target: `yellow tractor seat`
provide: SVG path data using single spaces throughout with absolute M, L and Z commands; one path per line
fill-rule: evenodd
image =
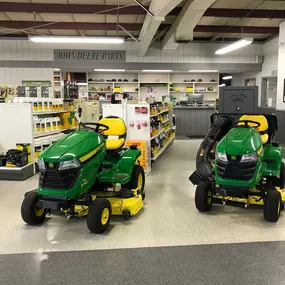
M 260 123 L 260 126 L 257 128 L 256 129 L 260 134 L 261 135 L 262 143 L 265 144 L 268 142 L 269 136 L 267 133 L 268 131 L 268 122 L 265 116 L 261 115 L 244 115 L 238 120 L 242 121 L 243 120 L 247 120 L 254 121 Z M 253 123 L 248 123 L 249 126 L 253 127 L 257 126 Z M 244 123 L 240 122 L 239 125 L 243 125 Z
M 107 130 L 102 132 L 101 134 L 105 137 L 106 141 L 106 149 L 109 150 L 117 150 L 121 148 L 124 144 L 125 143 L 126 135 L 127 130 L 124 122 L 122 118 L 116 117 L 105 117 L 100 120 L 99 123 L 107 126 L 110 128 Z

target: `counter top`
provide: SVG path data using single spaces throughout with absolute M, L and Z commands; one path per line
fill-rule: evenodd
M 215 109 L 215 106 L 174 106 L 173 109 L 193 109 L 191 110 L 196 109 Z

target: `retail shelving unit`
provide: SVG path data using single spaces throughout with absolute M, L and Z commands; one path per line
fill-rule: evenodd
M 93 96 L 96 94 L 103 96 L 106 101 L 110 101 L 110 97 L 113 92 L 128 93 L 132 100 L 145 100 L 151 98 L 155 101 L 162 101 L 167 96 L 172 96 L 178 101 L 185 99 L 185 95 L 191 93 L 200 93 L 204 94 L 204 103 L 210 105 L 215 105 L 215 101 L 219 96 L 219 72 L 200 72 L 178 73 L 174 72 L 170 73 L 147 73 L 143 72 L 139 73 L 124 72 L 118 73 L 109 73 L 93 72 L 87 74 L 88 82 L 88 91 L 89 95 Z M 123 82 L 119 82 L 120 79 Z
M 158 103 L 154 104 L 151 104 L 150 124 L 153 124 L 152 120 L 154 120 L 154 123 L 160 122 L 159 125 L 159 129 L 152 127 L 150 139 L 151 149 L 151 161 L 154 162 L 164 153 L 173 142 L 175 138 L 175 131 L 171 133 L 169 132 L 173 130 L 173 118 L 172 120 L 173 112 L 173 104 L 168 103 L 167 107 L 162 108 L 157 111 L 152 107 Z M 158 137 L 158 142 L 155 141 Z M 163 104 L 162 102 L 158 104 Z
M 210 105 L 214 105 L 217 98 L 219 98 L 219 72 L 204 72 L 194 73 L 170 73 L 170 81 L 171 83 L 169 87 L 169 92 L 171 96 L 175 97 L 176 101 L 184 100 L 186 94 L 193 93 L 204 94 L 204 103 Z
M 87 79 L 88 81 L 88 93 L 92 95 L 93 94 L 97 94 L 102 97 L 105 97 L 105 100 L 109 101 L 111 100 L 110 96 L 113 92 L 124 93 L 129 93 L 131 99 L 138 100 L 139 96 L 138 79 L 138 73 L 105 73 L 95 72 L 93 73 L 88 73 Z
M 14 149 L 17 144 L 30 144 L 31 150 L 31 161 L 22 167 L 0 167 L 0 180 L 24 180 L 35 174 L 35 147 L 39 139 L 43 137 L 46 141 L 50 139 L 56 141 L 54 137 L 69 129 L 59 129 L 54 131 L 39 133 L 34 133 L 35 123 L 33 118 L 34 114 L 43 118 L 61 113 L 70 112 L 65 110 L 51 111 L 33 112 L 33 108 L 32 103 L 4 103 L 0 105 L 0 120 L 4 122 L 8 120 L 7 124 L 3 123 L 0 128 L 0 153 L 6 153 L 10 149 Z M 73 127 L 70 129 L 75 129 L 79 127 Z
M 63 84 L 61 71 L 59 70 L 54 70 L 53 73 L 53 86 L 54 98 L 62 98 L 62 88 Z

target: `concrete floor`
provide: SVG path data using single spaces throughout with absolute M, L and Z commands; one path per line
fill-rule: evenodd
M 264 222 L 262 210 L 245 209 L 236 207 L 225 207 L 218 205 L 214 206 L 212 211 L 206 214 L 198 213 L 195 207 L 193 198 L 195 189 L 190 183 L 188 178 L 195 168 L 195 157 L 200 140 L 177 140 L 154 166 L 153 170 L 147 178 L 145 207 L 139 215 L 128 222 L 119 217 L 113 218 L 108 231 L 101 235 L 93 235 L 88 232 L 85 218 L 66 220 L 60 216 L 51 216 L 43 226 L 33 227 L 25 225 L 20 216 L 20 206 L 25 192 L 37 187 L 37 175 L 24 182 L 0 181 L 0 207 L 1 211 L 0 220 L 1 227 L 0 244 L 0 254 L 63 251 L 75 251 L 105 249 L 173 246 L 207 244 L 273 241 L 285 241 L 285 214 L 276 225 Z

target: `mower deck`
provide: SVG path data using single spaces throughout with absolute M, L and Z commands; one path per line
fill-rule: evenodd
M 241 203 L 247 205 L 256 205 L 263 206 L 264 204 L 263 199 L 259 199 L 261 198 L 259 194 L 258 196 L 257 193 L 260 193 L 260 191 L 256 189 L 252 189 L 248 198 L 240 198 L 228 196 L 214 195 L 213 197 L 214 199 L 218 199 L 227 203 L 228 202 L 232 202 Z M 279 191 L 281 195 L 282 202 L 285 203 L 285 190 L 278 187 L 276 187 L 277 191 Z

